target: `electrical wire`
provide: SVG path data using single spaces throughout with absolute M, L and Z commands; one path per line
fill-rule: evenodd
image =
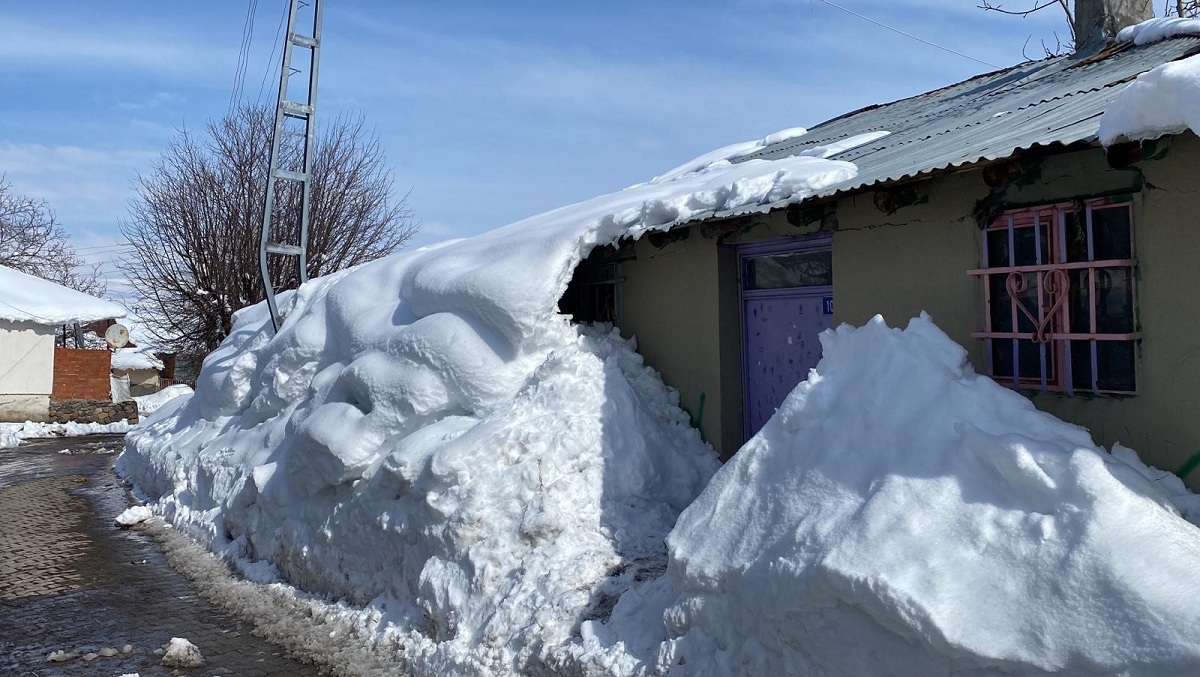
M 133 247 L 132 243 L 116 243 L 114 244 L 77 247 L 73 248 L 75 252 L 92 252 L 107 251 L 125 249 Z
M 247 13 L 244 21 L 242 39 L 239 51 L 238 61 L 235 71 L 233 88 L 230 96 L 229 107 L 230 113 L 241 102 L 244 92 L 244 81 L 249 62 L 249 53 L 253 38 L 254 25 L 257 12 L 257 0 L 250 0 L 247 6 Z
M 275 57 L 275 50 L 279 47 L 282 34 L 282 30 L 290 9 L 290 0 L 285 0 L 285 9 L 281 16 L 277 29 L 273 45 L 267 61 L 267 66 L 260 84 L 260 88 L 256 99 L 256 103 L 261 103 L 265 88 L 265 85 L 271 72 Z
M 819 2 L 854 16 L 885 29 L 909 38 L 926 45 L 999 70 L 1001 66 L 989 62 L 937 44 L 871 18 L 828 0 L 818 0 Z

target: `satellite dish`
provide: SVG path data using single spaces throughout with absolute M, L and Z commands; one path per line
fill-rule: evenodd
M 109 347 L 116 349 L 125 346 L 128 342 L 129 338 L 128 329 L 124 326 L 120 324 L 112 324 L 105 332 L 104 338 Z

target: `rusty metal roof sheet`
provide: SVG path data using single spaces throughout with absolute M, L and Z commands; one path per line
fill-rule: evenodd
M 1138 47 L 1127 43 L 1090 57 L 1067 55 L 1014 66 L 907 99 L 859 110 L 817 125 L 804 136 L 774 144 L 737 160 L 776 159 L 798 154 L 804 150 L 868 132 L 889 131 L 890 135 L 833 157 L 854 162 L 860 170 L 855 179 L 833 186 L 815 197 L 822 197 L 986 161 L 1006 158 L 1019 151 L 1041 146 L 1095 141 L 1101 115 L 1127 82 L 1158 65 L 1200 53 L 1200 37 L 1184 37 Z M 781 202 L 712 215 L 708 218 L 769 211 L 788 204 Z

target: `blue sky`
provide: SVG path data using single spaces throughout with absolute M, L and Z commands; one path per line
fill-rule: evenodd
M 915 94 L 991 70 L 984 64 L 928 46 L 818 0 L 730 0 L 458 2 L 326 0 L 318 117 L 360 111 L 377 130 L 394 171 L 398 192 L 405 192 L 423 227 L 416 244 L 481 232 L 530 215 L 642 181 L 713 148 L 795 126 L 810 126 L 850 110 Z M 198 129 L 228 109 L 249 0 L 190 3 L 153 0 L 6 2 L 0 15 L 0 137 L 0 170 L 20 193 L 47 199 L 83 253 L 102 261 L 113 255 L 136 175 L 146 171 L 180 128 Z M 1069 34 L 1062 15 L 1047 11 L 1023 20 L 978 11 L 973 0 L 838 0 L 842 7 L 978 60 L 1004 66 L 1024 60 L 1022 53 L 1041 55 L 1040 41 Z M 244 89 L 247 98 L 273 101 L 279 54 L 268 60 L 287 1 L 259 0 Z

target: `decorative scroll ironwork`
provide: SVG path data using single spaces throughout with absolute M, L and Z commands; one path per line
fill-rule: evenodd
M 1070 286 L 1070 279 L 1064 270 L 1058 268 L 1035 272 L 1037 280 L 1035 304 L 1036 316 L 1020 298 L 1028 289 L 1025 273 L 1011 272 L 1006 279 L 1006 290 L 1015 305 L 1035 327 L 1032 338 L 1033 343 L 1045 343 L 1050 341 L 1052 337 L 1051 327 L 1054 319 L 1068 299 Z

